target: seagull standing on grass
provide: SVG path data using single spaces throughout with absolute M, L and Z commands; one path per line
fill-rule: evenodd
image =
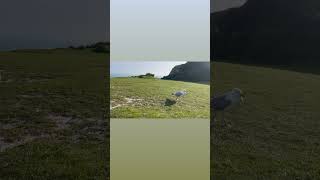
M 222 120 L 224 124 L 225 126 L 226 124 L 226 123 L 224 119 L 224 112 L 225 110 L 233 108 L 240 105 L 240 104 L 244 103 L 244 101 L 245 97 L 243 92 L 239 89 L 238 88 L 234 88 L 234 89 L 222 95 L 218 96 L 212 98 L 212 103 L 214 114 L 214 119 L 216 116 L 216 111 L 222 111 Z
M 186 95 L 187 94 L 186 90 L 182 90 L 184 91 L 177 91 L 171 94 L 175 96 L 176 96 L 176 100 L 178 100 L 178 98 Z

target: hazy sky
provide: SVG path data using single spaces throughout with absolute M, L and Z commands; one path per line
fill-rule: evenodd
M 0 0 L 0 49 L 31 48 L 44 48 L 63 47 L 71 45 L 85 44 L 108 39 L 109 33 L 109 23 L 110 19 L 109 14 L 110 11 L 109 6 L 110 0 Z M 211 10 L 220 10 L 231 7 L 240 5 L 246 0 L 211 0 Z M 120 13 L 124 14 L 129 18 L 132 12 L 130 3 L 124 5 Z M 186 9 L 180 9 L 186 6 L 179 6 L 177 5 L 162 13 L 165 14 L 178 11 L 187 12 Z M 186 4 L 192 0 L 182 1 L 180 2 Z M 154 11 L 150 9 L 150 16 Z M 199 9 L 197 6 L 192 9 Z M 134 9 L 138 13 L 140 10 Z M 129 3 L 134 0 L 128 0 Z M 111 0 L 116 2 L 118 0 Z M 192 1 L 201 2 L 197 0 Z M 154 20 L 158 20 L 156 17 Z
M 41 48 L 62 47 L 71 45 L 86 44 L 99 41 L 106 41 L 108 33 L 107 29 L 109 21 L 109 0 L 0 0 L 0 49 L 25 48 Z
M 210 0 L 111 0 L 111 18 L 110 22 L 111 34 L 111 60 L 149 60 L 164 61 L 168 60 L 179 61 L 189 60 L 194 61 L 209 61 L 210 57 Z
M 145 61 L 133 62 L 123 62 L 125 61 L 119 62 L 120 61 L 116 62 L 111 62 L 111 68 L 110 72 L 112 77 L 122 77 L 136 75 L 140 75 L 148 73 L 152 73 L 156 75 L 158 77 L 160 77 L 168 75 L 174 66 L 186 63 L 187 62 L 179 61 L 172 61 L 152 62 Z

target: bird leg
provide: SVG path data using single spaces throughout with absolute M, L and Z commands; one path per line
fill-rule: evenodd
M 216 111 L 213 111 L 213 115 L 212 120 L 210 123 L 210 126 L 213 127 L 216 119 Z
M 216 121 L 215 120 L 216 115 L 215 111 L 213 111 L 212 122 Z
M 226 122 L 224 118 L 224 111 L 222 111 L 222 116 L 223 126 L 226 126 Z

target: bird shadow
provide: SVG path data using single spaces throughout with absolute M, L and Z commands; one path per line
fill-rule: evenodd
M 177 101 L 167 98 L 165 102 L 165 106 L 171 106 L 177 103 L 175 102 Z

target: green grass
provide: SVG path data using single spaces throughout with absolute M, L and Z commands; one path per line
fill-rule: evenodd
M 320 91 L 320 76 L 311 74 L 267 68 L 223 63 L 213 63 L 213 84 L 215 93 L 221 93 L 236 87 L 242 89 L 246 94 L 246 101 L 244 105 L 226 113 L 225 118 L 232 127 L 223 127 L 219 115 L 211 132 L 212 137 L 211 152 L 212 150 L 211 172 L 214 179 L 243 179 L 247 180 L 252 179 L 280 179 L 284 180 L 301 179 L 320 179 L 320 113 L 319 109 Z
M 208 85 L 194 83 L 164 80 L 149 78 L 111 78 L 110 91 L 111 89 L 111 104 L 112 108 L 111 113 L 111 118 L 209 118 L 210 112 L 210 105 L 209 101 L 210 93 L 210 86 Z M 189 93 L 175 102 L 175 97 L 170 94 L 179 90 L 185 90 Z
M 108 75 L 108 54 L 95 53 L 90 50 L 55 49 L 57 50 L 32 50 L 12 52 L 0 52 L 0 69 L 2 76 L 0 84 L 0 142 L 7 147 L 0 150 L 0 169 L 1 179 L 106 179 L 107 174 L 108 150 L 108 123 L 105 117 L 106 102 Z

